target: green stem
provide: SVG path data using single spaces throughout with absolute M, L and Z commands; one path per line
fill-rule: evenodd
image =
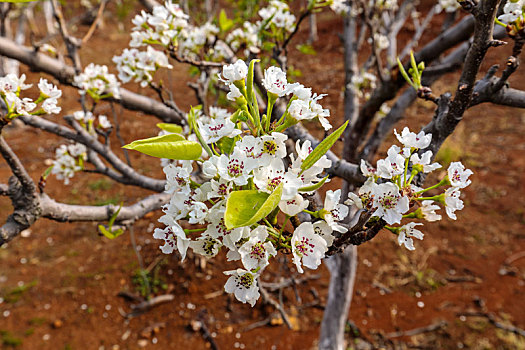
M 447 184 L 448 182 L 448 180 L 446 176 L 444 179 L 443 179 L 438 183 L 432 186 L 425 189 L 421 190 L 417 192 L 416 193 L 416 194 L 420 194 L 425 192 L 442 186 Z

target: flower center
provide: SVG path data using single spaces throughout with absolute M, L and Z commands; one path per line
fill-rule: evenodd
M 258 242 L 254 244 L 250 253 L 250 256 L 251 258 L 261 260 L 259 259 L 264 259 L 266 254 L 266 250 L 261 241 L 258 241 Z
M 310 255 L 308 254 L 314 252 L 313 248 L 316 246 L 312 243 L 310 243 L 310 239 L 306 238 L 308 237 L 303 237 L 302 236 L 301 241 L 295 243 L 295 253 L 301 257 Z
M 241 161 L 237 159 L 231 159 L 227 167 L 228 174 L 232 177 L 238 177 L 242 175 L 244 168 L 244 163 Z
M 236 287 L 241 287 L 247 289 L 249 289 L 253 284 L 254 278 L 252 274 L 248 273 L 245 274 L 236 278 Z
M 274 155 L 276 154 L 277 148 L 278 148 L 276 143 L 274 142 L 276 141 L 272 141 L 266 140 L 268 141 L 264 141 L 263 146 L 263 153 L 266 153 L 273 156 Z

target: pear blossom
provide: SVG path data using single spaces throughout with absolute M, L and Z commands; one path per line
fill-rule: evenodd
M 455 210 L 461 210 L 464 208 L 464 204 L 460 197 L 460 192 L 459 188 L 455 187 L 451 187 L 446 190 L 444 194 L 444 199 L 445 209 L 447 214 L 451 219 L 456 220 L 457 218 L 455 214 Z
M 436 211 L 437 210 L 441 208 L 437 205 L 431 200 L 425 200 L 421 202 L 422 206 L 417 210 L 420 210 L 422 217 L 426 220 L 430 222 L 441 220 L 441 215 L 437 214 Z
M 509 0 L 508 2 L 507 0 L 503 9 L 503 14 L 497 18 L 501 21 L 509 24 L 514 22 L 523 16 L 523 8 L 525 7 L 525 3 L 523 0 L 519 0 L 515 1 Z
M 447 172 L 450 183 L 453 187 L 464 188 L 471 184 L 471 180 L 467 178 L 474 173 L 469 169 L 465 169 L 464 165 L 460 162 L 452 162 L 449 167 Z
M 395 176 L 403 174 L 405 170 L 405 157 L 399 153 L 400 148 L 394 145 L 388 150 L 388 154 L 387 158 L 378 160 L 377 165 L 377 176 L 382 177 L 380 178 L 390 179 Z
M 223 178 L 228 181 L 233 181 L 235 184 L 240 186 L 248 184 L 248 179 L 254 176 L 250 173 L 253 168 L 254 161 L 252 161 L 243 154 L 237 151 L 233 151 L 235 152 L 229 156 L 222 154 L 220 156 L 217 163 L 217 168 L 219 176 Z
M 211 186 L 211 190 L 207 195 L 207 199 L 219 198 L 223 198 L 227 197 L 232 190 L 232 183 L 221 179 L 218 181 L 211 179 L 210 182 Z
M 415 250 L 412 237 L 422 240 L 424 235 L 421 231 L 415 229 L 415 227 L 424 224 L 411 222 L 405 225 L 404 225 L 399 228 L 398 241 L 399 245 L 403 245 L 409 250 Z
M 435 163 L 431 164 L 431 158 L 433 154 L 432 151 L 426 151 L 425 154 L 424 152 L 420 158 L 419 154 L 415 153 L 411 156 L 410 161 L 412 162 L 413 166 L 417 166 L 416 165 L 420 167 L 424 173 L 428 173 L 433 171 L 442 167 L 439 163 Z
M 172 163 L 164 167 L 163 170 L 166 176 L 165 193 L 173 193 L 176 191 L 180 191 L 185 194 L 189 194 L 191 190 L 190 189 L 190 176 L 192 169 L 190 162 L 184 162 L 182 166 L 178 166 Z
M 327 250 L 327 241 L 319 235 L 315 233 L 313 224 L 309 222 L 303 222 L 294 231 L 291 242 L 293 258 L 293 261 L 296 266 L 299 273 L 304 273 L 302 266 L 303 265 L 311 269 L 317 269 Z
M 213 257 L 218 254 L 219 250 L 222 245 L 220 241 L 209 236 L 202 235 L 196 239 L 190 242 L 189 245 L 192 249 L 194 253 L 208 257 Z
M 266 242 L 268 235 L 266 226 L 259 226 L 251 232 L 249 240 L 241 246 L 238 250 L 241 256 L 242 263 L 247 270 L 253 270 L 259 268 L 263 268 L 269 264 L 268 259 L 278 253 L 271 242 Z
M 227 293 L 232 293 L 235 295 L 236 299 L 244 303 L 249 303 L 253 307 L 260 296 L 259 290 L 257 282 L 258 274 L 253 273 L 247 270 L 241 269 L 236 269 L 238 270 L 226 271 L 223 273 L 230 276 L 227 281 L 224 288 Z
M 374 199 L 373 206 L 377 209 L 373 215 L 381 218 L 386 221 L 388 225 L 401 222 L 402 216 L 405 213 L 409 210 L 409 199 L 405 196 L 401 195 L 397 186 L 391 182 L 379 184 L 374 188 Z
M 328 248 L 332 245 L 335 238 L 332 234 L 333 231 L 329 224 L 323 220 L 319 220 L 313 223 L 313 227 L 314 233 L 322 237 L 326 242 Z
M 348 205 L 354 204 L 357 208 L 362 209 L 369 209 L 372 207 L 377 185 L 372 178 L 368 178 L 364 185 L 359 189 L 357 194 L 350 192 L 348 194 L 348 199 L 344 203 Z
M 264 73 L 264 77 L 262 83 L 265 88 L 268 92 L 281 97 L 285 95 L 289 92 L 288 89 L 288 84 L 286 76 L 286 73 L 281 70 L 281 68 L 274 66 L 267 68 Z
M 215 119 L 211 119 L 209 123 L 205 124 L 198 120 L 197 123 L 201 132 L 203 138 L 206 143 L 214 143 L 218 141 L 224 137 L 235 137 L 243 132 L 235 127 L 237 126 L 228 118 L 217 118 Z
M 47 79 L 40 78 L 40 80 L 38 84 L 41 94 L 42 94 L 47 98 L 51 98 L 56 100 L 62 96 L 62 91 L 58 89 L 55 85 L 48 83 Z
M 155 239 L 165 239 L 165 244 L 160 247 L 162 252 L 165 254 L 171 254 L 176 248 L 181 255 L 183 262 L 188 248 L 191 240 L 187 238 L 183 230 L 177 222 L 169 219 L 169 216 L 165 215 L 159 219 L 159 222 L 168 223 L 164 229 L 156 228 L 153 235 Z
M 393 130 L 398 140 L 406 147 L 414 148 L 419 149 L 423 149 L 429 146 L 432 138 L 432 134 L 425 134 L 424 130 L 416 134 L 409 131 L 408 127 L 405 127 L 400 135 L 398 134 L 396 129 Z
M 242 94 L 238 88 L 232 83 L 230 84 L 228 84 L 228 86 L 230 90 L 227 95 L 227 99 L 231 101 L 235 101 L 239 98 L 242 97 Z
M 237 60 L 234 64 L 226 65 L 223 68 L 222 77 L 220 74 L 218 79 L 227 84 L 232 84 L 237 81 L 244 80 L 246 77 L 248 72 L 248 68 L 245 62 L 241 60 Z
M 373 167 L 368 164 L 367 163 L 364 159 L 361 159 L 360 165 L 360 169 L 363 175 L 367 177 L 376 176 L 377 172 L 377 170 Z
M 436 13 L 439 13 L 443 11 L 441 10 L 445 10 L 445 12 L 450 13 L 457 11 L 461 6 L 458 0 L 440 0 L 439 1 L 436 7 Z
M 334 231 L 342 232 L 344 233 L 348 229 L 340 225 L 336 222 L 341 221 L 347 217 L 349 210 L 347 206 L 340 203 L 341 190 L 339 189 L 335 191 L 330 190 L 326 192 L 326 195 L 324 205 L 321 216 Z
M 285 158 L 287 154 L 285 142 L 287 140 L 288 136 L 282 133 L 272 132 L 271 135 L 265 135 L 261 136 L 261 152 L 260 156 L 261 166 L 265 166 L 265 165 L 270 163 L 272 159 L 277 158 Z
M 104 129 L 108 129 L 112 127 L 112 126 L 107 117 L 108 116 L 103 115 L 99 115 L 98 118 L 98 124 L 100 128 Z
M 307 208 L 309 204 L 309 201 L 304 199 L 300 194 L 296 194 L 293 198 L 285 200 L 281 200 L 279 203 L 279 207 L 282 212 L 289 216 L 294 216 L 298 214 Z
M 266 192 L 271 193 L 283 182 L 283 191 L 281 199 L 286 200 L 292 199 L 298 193 L 298 189 L 302 186 L 302 182 L 294 172 L 285 172 L 283 160 L 275 157 L 268 166 L 259 168 L 254 171 L 254 182 L 259 189 Z

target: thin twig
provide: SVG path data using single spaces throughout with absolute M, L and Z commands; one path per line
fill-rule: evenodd
M 84 37 L 82 38 L 81 43 L 84 44 L 90 39 L 95 31 L 95 30 L 98 25 L 98 23 L 102 17 L 106 4 L 108 0 L 102 0 L 98 9 L 96 17 L 88 31 Z
M 506 331 L 514 333 L 523 337 L 525 337 L 525 330 L 524 330 L 513 325 L 504 324 L 496 320 L 496 318 L 493 313 L 487 312 L 462 312 L 457 314 L 457 316 L 474 317 L 482 317 L 487 318 L 490 323 L 495 327 Z
M 283 320 L 289 329 L 292 329 L 292 326 L 287 314 L 282 305 L 273 298 L 266 289 L 262 286 L 261 287 L 260 279 L 259 281 L 259 289 L 261 293 L 263 300 L 263 302 L 265 302 L 271 305 L 277 309 L 280 313 Z
M 390 333 L 385 334 L 386 339 L 387 338 L 394 338 L 406 336 L 412 336 L 424 333 L 432 332 L 443 328 L 449 324 L 445 321 L 439 321 L 439 322 L 431 324 L 427 326 L 417 328 L 405 331 L 392 332 Z

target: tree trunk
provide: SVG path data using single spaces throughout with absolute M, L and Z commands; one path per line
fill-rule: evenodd
M 321 333 L 319 341 L 319 350 L 340 350 L 344 349 L 344 334 L 347 317 L 352 298 L 357 266 L 357 246 L 350 246 L 341 254 L 335 255 L 325 260 L 325 263 L 329 269 L 331 274 L 327 303 L 324 312 L 321 328 Z

